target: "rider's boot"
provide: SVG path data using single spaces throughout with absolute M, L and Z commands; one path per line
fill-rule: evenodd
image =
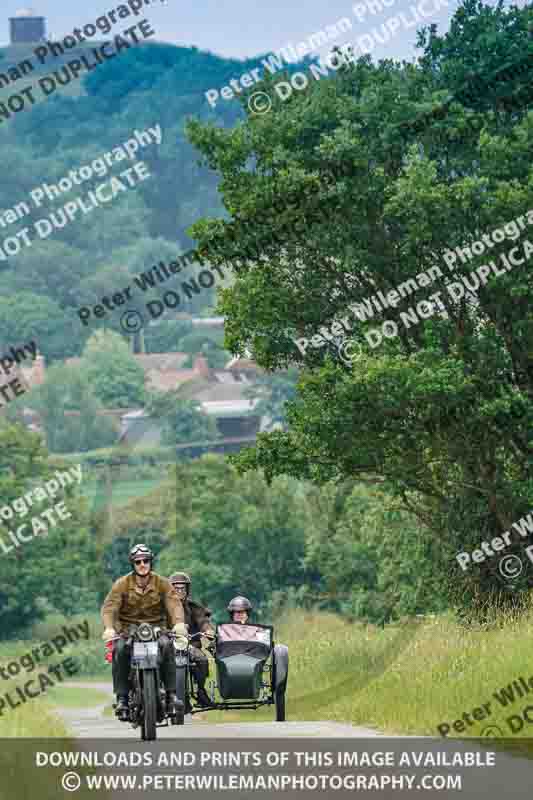
M 208 694 L 204 686 L 199 684 L 197 691 L 197 697 L 199 705 L 203 707 L 211 706 L 212 704 Z
M 117 695 L 117 704 L 115 708 L 115 713 L 120 721 L 129 721 L 129 716 L 128 695 Z
M 194 675 L 197 687 L 197 691 L 196 694 L 199 706 L 206 707 L 213 705 L 205 688 L 205 683 L 208 677 L 208 668 L 207 659 L 201 661 L 197 661 L 194 666 Z
M 183 709 L 183 702 L 177 699 L 176 692 L 174 691 L 167 691 L 166 696 L 166 702 L 167 712 L 169 716 L 175 716 L 179 711 Z

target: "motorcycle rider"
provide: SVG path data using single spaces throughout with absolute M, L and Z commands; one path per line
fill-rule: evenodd
M 183 572 L 177 572 L 171 575 L 169 579 L 175 591 L 183 606 L 185 623 L 191 636 L 200 633 L 214 636 L 214 629 L 210 622 L 211 610 L 191 598 L 191 580 L 188 574 Z M 191 643 L 190 658 L 193 674 L 198 688 L 197 693 L 198 701 L 201 706 L 210 706 L 211 702 L 205 688 L 205 683 L 207 679 L 209 670 L 208 659 L 202 651 L 202 644 L 201 639 L 198 635 Z
M 129 720 L 128 701 L 131 648 L 124 635 L 130 626 L 145 622 L 164 627 L 168 618 L 175 634 L 183 637 L 186 633 L 183 607 L 168 580 L 152 571 L 153 553 L 145 544 L 137 544 L 130 550 L 129 559 L 133 571 L 115 581 L 102 606 L 101 614 L 104 627 L 103 640 L 108 641 L 122 633 L 122 637 L 114 643 L 112 665 L 114 690 L 117 696 L 116 715 L 123 721 Z M 161 674 L 166 690 L 168 713 L 174 715 L 179 704 L 176 697 L 176 669 L 173 644 L 168 636 L 160 635 L 158 640 L 161 665 Z

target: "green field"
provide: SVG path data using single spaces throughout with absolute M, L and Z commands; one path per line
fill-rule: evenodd
M 134 480 L 113 481 L 111 499 L 111 505 L 114 507 L 122 507 L 126 505 L 131 501 L 149 494 L 159 486 L 162 481 L 154 480 Z M 105 506 L 107 502 L 107 492 L 103 483 L 94 479 L 89 479 L 82 482 L 82 493 L 87 499 L 90 505 L 95 511 L 99 510 Z

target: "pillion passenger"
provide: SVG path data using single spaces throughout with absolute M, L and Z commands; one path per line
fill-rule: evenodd
M 211 622 L 211 610 L 190 597 L 192 584 L 189 575 L 183 572 L 175 572 L 169 579 L 179 599 L 183 605 L 185 623 L 191 636 L 201 633 L 214 636 L 215 632 Z M 201 706 L 207 706 L 211 705 L 205 686 L 209 671 L 208 659 L 202 651 L 202 643 L 200 635 L 191 641 L 190 657 L 193 673 L 198 689 L 197 693 L 198 701 Z

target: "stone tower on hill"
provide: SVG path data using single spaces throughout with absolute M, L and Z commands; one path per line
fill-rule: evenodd
M 46 38 L 45 21 L 45 17 L 35 15 L 31 9 L 22 9 L 15 13 L 14 17 L 9 18 L 10 28 L 10 41 L 11 45 L 36 43 Z

